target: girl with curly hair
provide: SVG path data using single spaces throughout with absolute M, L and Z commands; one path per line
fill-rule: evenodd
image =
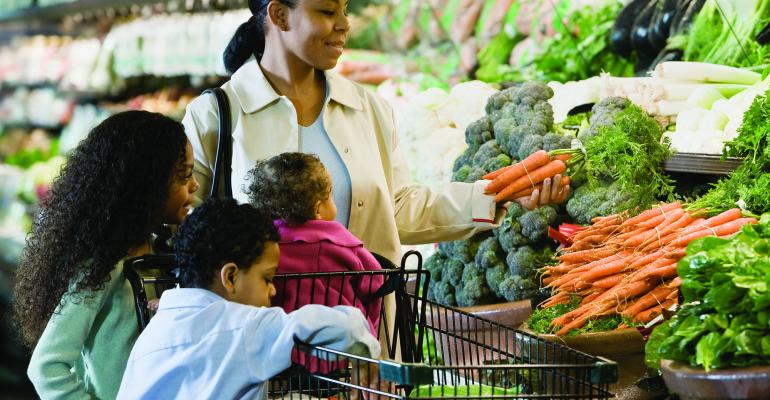
M 25 343 L 34 349 L 27 373 L 41 398 L 116 398 L 130 351 L 139 333 L 131 287 L 123 274 L 123 260 L 152 252 L 151 237 L 154 230 L 164 224 L 179 224 L 187 214 L 198 184 L 192 175 L 193 154 L 182 125 L 162 115 L 141 111 L 130 111 L 111 116 L 94 128 L 70 155 L 65 166 L 53 184 L 48 198 L 42 206 L 27 241 L 17 273 L 14 308 L 15 318 Z
M 335 219 L 337 211 L 332 192 L 332 181 L 329 173 L 316 155 L 293 152 L 280 154 L 266 160 L 259 160 L 250 174 L 249 194 L 251 203 L 258 209 L 268 212 L 274 219 L 280 235 L 280 256 L 277 273 L 298 273 L 379 270 L 381 265 L 365 247 L 362 242 Z M 328 282 L 323 279 L 316 279 L 313 290 L 289 286 L 281 289 L 276 297 L 276 305 L 282 305 L 285 311 L 289 312 L 307 304 L 322 304 L 333 307 L 339 304 L 357 306 L 368 318 L 372 333 L 376 334 L 382 301 L 374 301 L 364 304 L 361 299 L 377 290 L 382 284 L 382 275 L 367 279 L 362 279 L 354 285 L 342 282 L 331 290 L 341 290 L 341 296 L 326 296 Z

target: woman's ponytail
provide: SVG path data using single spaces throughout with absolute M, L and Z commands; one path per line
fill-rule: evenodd
M 232 74 L 238 69 L 254 54 L 259 61 L 264 51 L 265 41 L 264 23 L 260 24 L 256 17 L 252 16 L 248 21 L 240 25 L 224 51 L 223 56 L 224 65 L 228 73 Z
M 269 3 L 273 0 L 249 0 L 248 5 L 251 12 L 252 16 L 248 21 L 240 25 L 223 53 L 223 57 L 224 65 L 228 73 L 232 74 L 238 69 L 253 55 L 260 61 L 265 49 L 265 43 L 267 10 Z M 298 0 L 277 0 L 282 4 L 292 9 L 296 7 Z

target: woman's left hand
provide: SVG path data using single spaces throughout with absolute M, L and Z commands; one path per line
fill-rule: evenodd
M 530 196 L 514 199 L 525 208 L 531 210 L 543 205 L 552 204 L 562 204 L 568 199 L 571 191 L 569 184 L 563 186 L 561 185 L 562 177 L 559 173 L 552 178 L 548 178 L 543 181 L 543 186 L 542 191 L 539 189 L 535 189 Z

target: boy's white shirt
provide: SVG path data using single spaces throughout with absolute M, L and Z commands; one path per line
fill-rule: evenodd
M 360 355 L 375 358 L 379 357 L 380 346 L 376 338 L 371 335 L 367 321 L 357 308 L 344 306 L 330 308 L 318 305 L 308 305 L 288 314 L 280 308 L 255 307 L 227 301 L 210 291 L 202 289 L 173 289 L 163 292 L 158 312 L 138 339 L 131 353 L 118 396 L 119 399 L 187 399 L 200 398 L 211 399 L 266 398 L 265 382 L 291 365 L 291 353 L 295 337 L 303 341 L 337 350 L 354 351 Z
M 326 76 L 330 99 L 322 114 L 324 128 L 348 170 L 351 182 L 351 199 L 348 229 L 363 241 L 366 249 L 386 257 L 398 265 L 401 255 L 401 244 L 415 244 L 462 239 L 495 226 L 495 196 L 484 195 L 485 182 L 470 183 L 448 182 L 442 191 L 433 191 L 425 186 L 412 182 L 407 162 L 399 149 L 397 130 L 393 110 L 380 96 L 328 70 Z M 287 97 L 278 95 L 266 79 L 253 56 L 221 87 L 228 95 L 232 117 L 232 194 L 239 202 L 247 202 L 248 174 L 257 161 L 286 152 L 299 151 L 299 127 L 294 106 Z M 195 161 L 194 174 L 201 187 L 196 194 L 197 201 L 209 195 L 216 154 L 218 133 L 218 113 L 214 96 L 206 93 L 190 103 L 183 121 L 188 139 L 192 144 Z M 435 149 L 423 149 L 428 153 Z

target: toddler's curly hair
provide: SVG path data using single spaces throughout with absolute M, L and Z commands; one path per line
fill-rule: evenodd
M 252 205 L 269 213 L 273 218 L 296 224 L 300 224 L 315 218 L 317 202 L 325 200 L 332 195 L 332 182 L 324 166 L 316 155 L 296 152 L 286 152 L 268 159 L 258 161 L 254 169 L 249 172 L 250 184 L 248 193 Z

